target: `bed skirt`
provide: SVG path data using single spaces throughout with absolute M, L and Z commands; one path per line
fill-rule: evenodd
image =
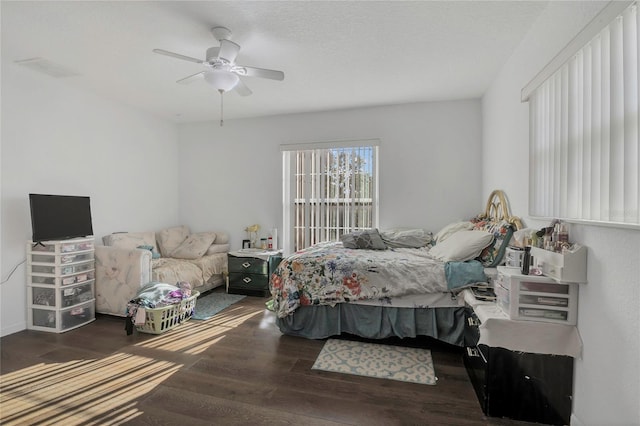
M 391 337 L 398 337 L 402 338 L 422 336 L 429 336 L 444 342 L 458 346 L 464 346 L 464 335 L 465 307 L 419 308 L 406 308 L 371 306 L 344 303 L 333 306 L 306 306 L 300 307 L 292 314 L 284 318 L 277 318 L 276 323 L 283 334 L 303 337 L 311 339 L 321 339 L 346 333 L 370 339 L 381 339 Z

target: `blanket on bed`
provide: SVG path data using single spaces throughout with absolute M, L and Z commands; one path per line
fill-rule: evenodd
M 329 242 L 317 244 L 283 259 L 270 278 L 270 287 L 273 298 L 273 307 L 279 318 L 283 318 L 295 311 L 299 306 L 316 305 L 334 305 L 338 303 L 360 300 L 386 298 L 414 294 L 437 293 L 447 292 L 455 286 L 448 286 L 445 271 L 445 263 L 430 256 L 428 247 L 416 248 L 396 248 L 385 250 L 366 250 L 345 248 L 340 242 Z M 477 261 L 478 266 L 482 272 L 482 265 Z

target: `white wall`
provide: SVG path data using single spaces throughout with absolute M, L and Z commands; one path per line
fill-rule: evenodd
M 280 144 L 352 139 L 380 139 L 380 229 L 398 226 L 426 227 L 436 232 L 446 223 L 478 214 L 484 206 L 480 185 L 481 131 L 480 100 L 412 104 L 352 110 L 279 116 L 257 119 L 226 120 L 223 128 L 217 122 L 180 125 L 180 191 L 181 219 L 196 231 L 221 229 L 230 232 L 232 247 L 237 250 L 246 234 L 243 230 L 249 224 L 259 223 L 265 231 L 275 225 L 281 229 L 282 205 L 282 178 Z
M 580 286 L 578 322 L 578 329 L 583 341 L 583 356 L 575 362 L 572 424 L 597 425 L 640 425 L 640 231 L 573 224 L 570 228 L 572 239 L 588 246 L 588 283 Z M 571 39 L 603 6 L 606 2 L 550 2 L 548 7 L 497 77 L 483 99 L 483 192 L 487 195 L 492 188 L 500 186 L 507 190 L 514 214 L 522 215 L 529 226 L 538 227 L 547 225 L 526 218 L 528 210 L 528 105 L 520 103 L 520 91 Z
M 177 127 L 128 107 L 98 98 L 89 93 L 74 90 L 60 80 L 19 67 L 10 61 L 2 61 L 1 220 L 2 281 L 6 279 L 12 269 L 25 259 L 25 243 L 32 236 L 28 197 L 29 192 L 90 196 L 94 233 L 99 238 L 113 231 L 136 230 L 154 230 L 179 222 L 177 170 Z M 25 264 L 0 286 L 1 335 L 12 333 L 26 328 L 27 313 Z

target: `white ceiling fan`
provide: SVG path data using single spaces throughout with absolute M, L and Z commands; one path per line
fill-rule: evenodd
M 242 96 L 249 96 L 252 92 L 240 78 L 246 76 L 264 78 L 282 81 L 285 74 L 281 71 L 260 68 L 236 64 L 235 60 L 240 50 L 240 46 L 229 40 L 232 31 L 224 27 L 215 27 L 210 30 L 214 37 L 220 42 L 220 46 L 207 49 L 206 58 L 202 60 L 161 49 L 153 49 L 153 52 L 183 60 L 200 64 L 204 66 L 204 70 L 180 79 L 176 83 L 186 84 L 199 79 L 203 79 L 221 93 L 221 110 L 223 106 L 222 99 L 222 94 L 233 90 Z M 224 124 L 221 116 L 221 126 Z

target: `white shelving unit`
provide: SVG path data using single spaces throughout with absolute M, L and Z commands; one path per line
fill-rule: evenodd
M 60 333 L 82 326 L 95 320 L 95 278 L 94 237 L 66 240 L 37 242 L 27 241 L 27 271 L 28 329 Z

